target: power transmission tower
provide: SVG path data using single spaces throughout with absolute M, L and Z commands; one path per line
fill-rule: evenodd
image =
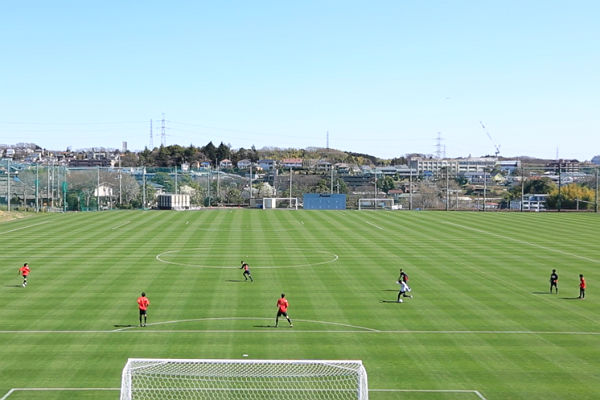
M 439 159 L 441 159 L 442 155 L 442 146 L 441 142 L 442 142 L 441 132 L 438 132 L 436 148 L 436 157 Z
M 161 144 L 162 146 L 166 146 L 166 132 L 165 119 L 165 115 L 163 112 L 162 116 L 161 125 Z

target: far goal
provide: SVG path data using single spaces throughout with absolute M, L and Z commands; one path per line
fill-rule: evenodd
M 121 400 L 137 400 L 158 399 L 162 400 L 213 399 L 221 400 L 250 399 L 294 399 L 298 400 L 319 399 L 349 399 L 368 400 L 367 375 L 361 361 L 347 360 L 250 360 L 178 359 L 129 359 L 122 373 Z
M 298 210 L 298 198 L 294 197 L 289 198 L 263 198 L 263 209 L 293 209 Z
M 391 210 L 396 209 L 394 199 L 390 198 L 362 198 L 358 200 L 358 210 Z

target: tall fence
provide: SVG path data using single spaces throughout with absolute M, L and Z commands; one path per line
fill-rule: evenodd
M 446 169 L 434 174 L 407 176 L 373 174 L 353 175 L 342 174 L 335 171 L 317 171 L 285 169 L 252 174 L 247 170 L 225 170 L 203 169 L 182 171 L 181 169 L 140 167 L 129 168 L 91 167 L 71 167 L 49 164 L 22 164 L 4 158 L 0 163 L 0 209 L 11 210 L 56 211 L 94 211 L 120 208 L 139 209 L 156 207 L 156 194 L 163 193 L 189 194 L 192 207 L 232 206 L 247 207 L 264 197 L 293 197 L 302 198 L 305 193 L 330 194 L 346 194 L 346 208 L 358 208 L 358 198 L 393 198 L 397 208 L 407 210 L 473 210 L 486 211 L 501 210 L 524 211 L 573 210 L 598 212 L 598 166 L 588 166 L 575 169 L 558 167 L 524 167 L 506 171 L 482 171 L 468 176 L 454 174 Z

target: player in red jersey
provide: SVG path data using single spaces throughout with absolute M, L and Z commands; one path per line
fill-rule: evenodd
M 287 320 L 289 323 L 290 327 L 294 327 L 293 326 L 292 322 L 288 316 L 287 311 L 288 306 L 289 308 L 289 304 L 287 300 L 284 293 L 282 293 L 280 299 L 278 299 L 277 304 L 278 309 L 275 326 L 276 328 L 278 325 L 278 321 L 279 317 L 283 315 Z
M 145 292 L 142 292 L 140 297 L 137 300 L 138 305 L 139 309 L 139 315 L 140 327 L 144 327 L 146 326 L 147 316 L 147 309 L 150 304 L 149 300 L 146 296 Z M 143 322 L 142 324 L 142 320 L 143 318 Z
M 30 272 L 30 268 L 28 264 L 29 263 L 24 263 L 24 264 L 19 270 L 18 275 L 22 275 L 23 277 L 23 282 L 22 286 L 25 287 L 27 286 L 27 282 L 28 276 Z
M 585 298 L 585 294 L 586 284 L 583 274 L 581 274 L 579 275 L 580 279 L 580 285 L 579 283 L 580 291 L 579 299 L 583 299 Z
M 253 281 L 253 279 L 251 275 L 249 265 L 243 261 L 241 261 L 241 265 L 240 269 L 244 269 L 243 275 L 246 281 L 247 281 L 249 277 L 252 283 Z

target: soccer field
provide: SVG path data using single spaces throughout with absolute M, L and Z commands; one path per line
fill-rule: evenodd
M 128 358 L 186 358 L 267 359 L 362 359 L 368 374 L 371 400 L 411 400 L 600 399 L 600 289 L 596 289 L 600 280 L 600 216 L 595 214 L 241 210 L 174 211 L 128 211 L 36 215 L 0 224 L 2 247 L 0 270 L 0 400 L 45 399 L 118 399 L 121 371 Z M 406 270 L 414 298 L 396 304 L 398 269 Z M 151 302 L 147 327 L 139 328 L 136 298 L 145 290 Z M 276 302 L 282 292 L 286 293 L 293 329 L 283 318 L 275 329 Z M 32 271 L 26 289 L 16 271 L 27 261 Z M 586 300 L 578 300 L 578 274 L 584 274 L 588 284 Z M 551 269 L 559 273 L 559 294 L 548 294 Z M 239 261 L 249 262 L 254 282 L 245 282 Z

